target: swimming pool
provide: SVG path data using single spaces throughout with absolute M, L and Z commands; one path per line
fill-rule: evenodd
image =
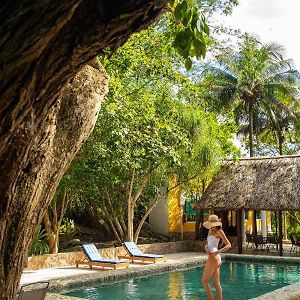
M 133 278 L 113 283 L 99 284 L 99 286 L 87 287 L 64 294 L 70 296 L 75 296 L 92 300 L 127 299 L 142 300 L 153 299 L 158 300 L 162 299 L 175 300 L 195 300 L 206 299 L 204 289 L 200 283 L 200 279 L 202 274 L 202 267 L 195 267 L 189 269 L 162 273 L 146 277 L 138 278 Z M 300 267 L 295 265 L 289 264 L 247 262 L 227 261 L 222 264 L 221 275 L 221 282 L 223 290 L 223 299 L 234 300 L 250 299 L 295 282 L 299 281 L 300 277 Z

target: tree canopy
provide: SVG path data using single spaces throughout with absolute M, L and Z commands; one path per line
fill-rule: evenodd
M 204 81 L 210 92 L 211 98 L 220 111 L 229 110 L 233 110 L 235 120 L 240 127 L 240 132 L 248 136 L 248 143 L 250 156 L 254 156 L 254 148 L 255 136 L 257 136 L 268 128 L 277 135 L 276 137 L 282 145 L 283 139 L 284 129 L 296 123 L 297 117 L 296 117 L 299 106 L 299 89 L 298 84 L 299 76 L 299 72 L 292 68 L 292 64 L 291 60 L 283 58 L 284 48 L 276 43 L 266 44 L 261 44 L 257 39 L 247 36 L 241 42 L 237 51 L 222 52 L 212 64 L 207 67 Z
M 190 97 L 200 97 L 197 85 L 182 68 L 181 58 L 174 51 L 170 51 L 168 42 L 171 37 L 168 31 L 164 31 L 158 26 L 134 36 L 110 58 L 102 58 L 102 62 L 110 75 L 111 83 L 108 98 L 101 111 L 94 131 L 72 166 L 68 175 L 74 178 L 79 193 L 88 201 L 92 200 L 98 208 L 99 218 L 109 218 L 114 231 L 120 242 L 133 224 L 133 216 L 128 216 L 128 211 L 142 201 L 144 208 L 142 214 L 144 220 L 165 191 L 168 186 L 168 180 L 176 173 L 180 184 L 202 176 L 212 176 L 210 166 L 214 166 L 226 156 L 236 151 L 229 139 L 233 137 L 232 130 L 227 124 L 218 121 L 216 114 L 203 111 L 200 98 L 196 103 L 190 103 Z M 133 233 L 129 233 L 129 238 L 133 238 Z

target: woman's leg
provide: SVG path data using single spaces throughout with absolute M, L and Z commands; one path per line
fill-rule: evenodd
M 205 265 L 203 272 L 202 279 L 202 283 L 204 287 L 209 300 L 213 300 L 213 294 L 209 284 L 209 280 L 213 273 L 216 266 L 216 265 L 212 259 L 210 258 L 212 257 L 208 257 L 208 259 Z
M 220 268 L 221 264 L 214 269 L 212 276 L 213 281 L 216 291 L 216 299 L 218 300 L 222 300 L 222 290 L 220 282 Z

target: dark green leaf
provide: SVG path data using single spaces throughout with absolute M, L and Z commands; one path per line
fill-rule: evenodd
M 192 63 L 191 58 L 190 60 L 189 58 L 185 60 L 185 67 L 187 70 L 191 70 L 192 66 Z

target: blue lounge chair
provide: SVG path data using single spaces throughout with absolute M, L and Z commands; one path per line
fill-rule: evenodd
M 166 259 L 164 256 L 160 255 L 143 253 L 134 242 L 124 242 L 124 246 L 129 256 L 127 257 L 133 262 L 135 260 L 143 262 L 151 262 L 155 263 L 161 261 L 166 261 Z
M 126 259 L 120 259 L 122 260 L 114 259 L 107 259 L 102 257 L 97 249 L 94 244 L 83 244 L 82 247 L 83 252 L 85 255 L 85 259 L 83 260 L 78 260 L 75 262 L 78 269 L 79 265 L 88 265 L 92 270 L 93 266 L 105 268 L 110 268 L 114 269 L 121 268 L 128 268 L 130 262 Z

